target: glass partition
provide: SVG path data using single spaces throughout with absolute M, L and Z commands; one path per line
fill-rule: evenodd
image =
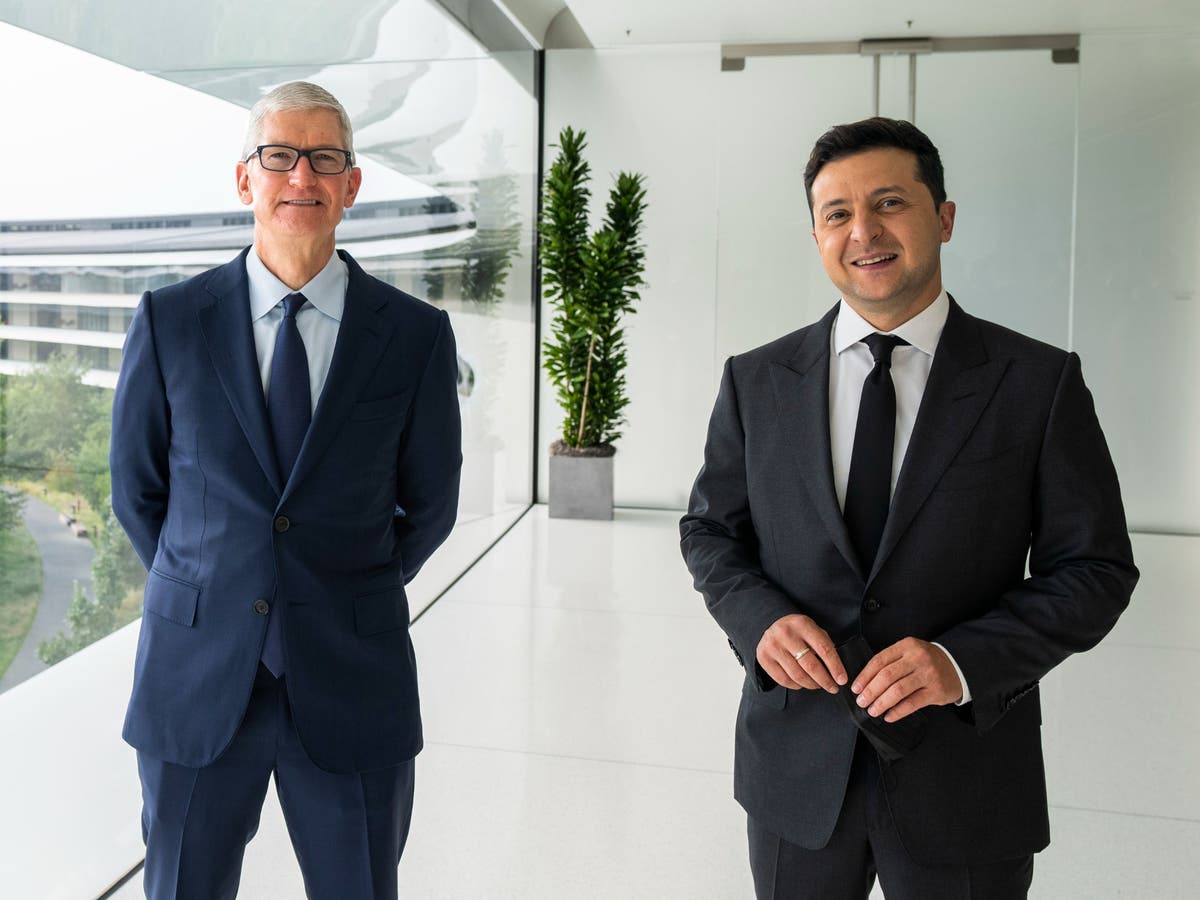
M 1195 88 L 1200 82 L 1200 36 L 1183 34 L 1089 36 L 1082 47 L 1079 153 L 1078 248 L 1075 273 L 1074 343 L 1081 353 L 1120 476 L 1131 528 L 1191 534 L 1200 533 L 1200 364 L 1194 345 L 1200 326 L 1200 173 L 1196 163 L 1200 134 L 1200 113 Z
M 315 80 L 335 93 L 351 113 L 363 179 L 363 192 L 338 229 L 338 241 L 369 273 L 449 311 L 458 343 L 464 462 L 459 520 L 454 534 L 418 580 L 412 603 L 416 615 L 531 502 L 534 315 L 532 296 L 537 114 L 533 52 L 488 53 L 438 6 L 426 0 L 399 0 L 374 21 L 375 34 L 359 42 L 355 62 L 220 66 L 139 72 L 0 24 L 0 74 L 26 87 L 5 97 L 8 118 L 38 137 L 37 179 L 16 166 L 0 175 L 0 474 L 0 692 L 139 616 L 143 573 L 108 508 L 108 422 L 125 333 L 142 292 L 176 282 L 233 258 L 252 238 L 253 216 L 237 199 L 233 175 L 250 104 L 285 80 Z
M 918 58 L 917 123 L 936 142 L 945 165 L 947 196 L 958 204 L 953 238 L 943 249 L 943 283 L 968 312 L 1061 347 L 1069 345 L 1076 116 L 1079 65 L 1053 63 L 1049 50 L 937 53 Z

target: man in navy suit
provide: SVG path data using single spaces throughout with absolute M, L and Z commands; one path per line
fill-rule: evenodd
M 348 115 L 332 94 L 299 81 L 275 89 L 255 105 L 237 176 L 238 194 L 255 215 L 254 244 L 228 264 L 143 296 L 130 330 L 114 402 L 111 460 L 114 509 L 148 571 L 133 688 L 123 735 L 136 748 L 143 791 L 146 894 L 153 898 L 222 898 L 236 895 L 245 845 L 254 834 L 272 773 L 309 896 L 320 898 L 396 898 L 398 862 L 407 836 L 413 800 L 413 759 L 423 745 L 405 586 L 449 533 L 455 520 L 461 456 L 455 343 L 446 314 L 366 274 L 348 254 L 335 251 L 334 231 L 361 186 Z
M 907 122 L 877 118 L 833 128 L 817 140 L 804 174 L 817 249 L 841 300 L 820 321 L 727 361 L 710 425 L 704 459 L 681 527 L 682 549 L 697 586 L 747 674 L 736 729 L 735 795 L 747 812 L 751 867 L 760 900 L 866 900 L 877 874 L 889 900 L 1015 900 L 1028 894 L 1033 855 L 1049 843 L 1038 682 L 1054 665 L 1100 641 L 1125 607 L 1137 579 L 1115 472 L 1076 356 L 965 314 L 941 284 L 940 248 L 952 235 L 956 206 L 946 198 L 940 155 L 927 136 Z

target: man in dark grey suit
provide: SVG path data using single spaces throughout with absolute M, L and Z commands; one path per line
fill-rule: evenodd
M 681 520 L 682 550 L 696 585 L 747 672 L 736 730 L 735 795 L 748 814 L 751 864 L 758 898 L 866 898 L 878 874 L 889 899 L 1024 898 L 1032 879 L 1032 855 L 1049 844 L 1038 682 L 1054 665 L 1100 641 L 1126 607 L 1136 579 L 1117 478 L 1076 356 L 966 314 L 942 288 L 939 249 L 952 235 L 956 206 L 946 199 L 941 161 L 930 139 L 907 122 L 877 118 L 833 128 L 818 140 L 804 174 L 818 251 L 842 300 L 818 322 L 727 361 L 687 515 Z

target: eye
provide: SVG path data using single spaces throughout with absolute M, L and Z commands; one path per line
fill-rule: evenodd
M 829 213 L 826 217 L 825 221 L 831 223 L 844 219 L 847 215 L 846 211 L 839 210 Z
M 880 208 L 897 208 L 903 205 L 903 202 L 897 198 L 886 198 L 879 203 Z
M 322 163 L 341 163 L 337 156 L 337 155 L 331 152 L 322 150 L 313 151 L 312 155 L 315 159 L 315 161 Z

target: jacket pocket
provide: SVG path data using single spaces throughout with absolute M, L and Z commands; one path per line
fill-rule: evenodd
M 937 486 L 937 490 L 959 491 L 983 487 L 1010 479 L 1021 471 L 1024 455 L 1025 443 L 1020 443 L 990 457 L 957 461 L 947 468 Z
M 199 586 L 163 574 L 152 568 L 148 573 L 144 593 L 144 610 L 181 625 L 191 628 L 194 624 L 200 590 Z
M 401 585 L 386 590 L 356 597 L 354 602 L 355 606 L 355 629 L 360 638 L 407 627 L 409 623 L 409 611 L 405 591 Z
M 399 418 L 405 414 L 410 403 L 413 390 L 409 389 L 391 396 L 372 400 L 357 401 L 353 406 L 350 413 L 350 419 L 354 421 L 368 421 L 392 418 Z
M 743 686 L 743 695 L 748 698 L 751 702 L 761 704 L 779 710 L 784 709 L 787 703 L 788 690 L 777 684 L 765 691 L 758 688 L 748 677 Z

